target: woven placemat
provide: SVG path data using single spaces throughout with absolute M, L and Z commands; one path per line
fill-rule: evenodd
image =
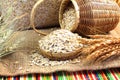
M 1 80 L 119 80 L 120 78 L 120 69 L 119 68 L 117 69 L 109 69 L 105 70 L 91 71 L 86 71 L 72 72 L 71 73 L 67 72 L 58 72 L 50 74 L 32 74 L 20 76 L 12 76 L 14 77 L 8 76 L 9 77 L 3 76 L 5 77 L 1 76 L 0 79 Z

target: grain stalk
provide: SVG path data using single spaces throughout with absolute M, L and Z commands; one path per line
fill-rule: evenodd
M 17 30 L 14 29 L 16 25 L 17 20 L 18 20 L 25 16 L 27 14 L 24 14 L 13 19 L 14 20 L 9 20 L 9 18 L 11 15 L 12 11 L 12 7 L 8 9 L 10 10 L 7 11 L 7 14 L 3 15 L 4 14 L 1 14 L 0 19 L 0 58 L 9 54 L 13 53 L 15 51 L 13 50 L 17 48 L 17 44 L 18 46 L 20 42 L 24 40 L 22 39 L 18 39 L 20 40 L 13 42 L 15 43 L 10 42 L 11 38 L 12 40 L 14 36 L 17 36 L 16 33 Z

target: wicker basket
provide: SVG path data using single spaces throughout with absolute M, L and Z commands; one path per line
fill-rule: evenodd
M 105 34 L 109 32 L 109 31 L 114 29 L 119 21 L 120 12 L 120 8 L 119 7 L 116 3 L 115 1 L 109 0 L 63 0 L 60 7 L 59 16 L 59 22 L 61 26 L 61 28 L 70 30 L 71 31 L 76 32 L 80 34 L 86 34 L 84 35 L 93 34 Z M 68 7 L 70 4 L 73 5 L 73 8 L 75 12 L 74 11 L 75 17 L 73 22 L 71 17 L 71 21 L 67 22 L 64 22 L 64 18 L 66 17 L 70 17 L 73 15 L 68 16 L 70 15 L 64 16 L 66 9 L 67 11 L 69 7 Z M 70 25 L 70 22 L 72 22 L 74 23 Z M 66 27 L 70 26 L 69 27 L 69 28 Z
M 52 60 L 63 60 L 72 59 L 76 57 L 77 57 L 82 54 L 81 51 L 82 47 L 83 49 L 83 44 L 78 40 L 82 38 L 76 34 L 72 33 L 68 30 L 62 29 L 58 30 L 56 30 L 52 32 L 46 36 L 44 37 L 40 40 L 39 41 L 39 50 L 40 54 L 41 54 L 46 57 Z

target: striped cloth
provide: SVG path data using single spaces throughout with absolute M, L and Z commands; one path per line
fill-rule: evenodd
M 31 74 L 22 76 L 8 77 L 4 77 L 0 76 L 0 80 L 120 80 L 120 69 L 108 69 L 110 70 L 106 70 L 94 71 L 87 71 L 73 72 L 70 73 L 66 72 L 58 72 L 50 74 Z

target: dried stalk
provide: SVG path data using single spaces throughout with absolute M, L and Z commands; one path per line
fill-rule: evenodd
M 114 38 L 109 39 L 107 41 L 107 39 L 101 42 L 91 46 L 90 45 L 88 49 L 88 47 L 83 50 L 83 53 L 86 53 L 88 55 L 85 60 L 85 64 L 89 64 L 98 63 L 102 62 L 110 58 L 111 57 L 120 55 L 120 50 L 119 52 L 120 48 L 120 39 L 116 38 L 112 39 Z
M 11 14 L 10 13 L 12 12 L 12 8 L 10 8 L 7 13 L 9 14 L 3 16 L 2 14 L 0 17 L 0 58 L 4 56 L 14 52 L 13 49 L 17 48 L 16 47 L 15 45 L 18 45 L 18 42 L 13 42 L 15 43 L 13 44 L 12 45 L 9 41 L 14 37 L 12 36 L 18 36 L 14 33 L 18 30 L 13 29 L 15 28 L 16 21 L 19 19 L 20 19 L 26 15 L 28 14 L 25 14 L 17 17 L 10 21 L 8 21 Z M 20 39 L 20 41 L 19 42 L 24 41 Z

